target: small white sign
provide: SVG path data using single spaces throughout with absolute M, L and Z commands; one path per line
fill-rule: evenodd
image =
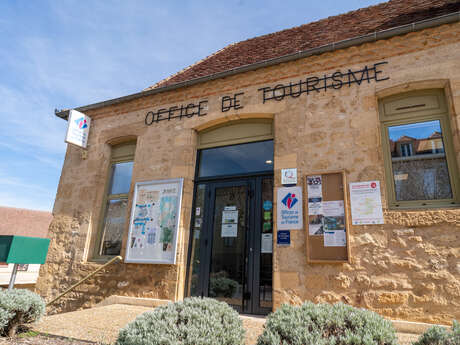
M 346 245 L 346 234 L 345 230 L 337 230 L 333 231 L 325 231 L 324 234 L 324 247 L 345 247 Z
M 272 253 L 273 239 L 273 235 L 270 233 L 266 233 L 268 234 L 262 234 L 261 245 L 261 253 Z
M 384 220 L 383 215 L 379 181 L 369 181 L 363 182 L 350 183 L 350 196 L 352 219 L 352 225 L 375 224 L 384 224 Z
M 82 113 L 75 110 L 70 110 L 69 114 L 68 123 L 68 127 L 66 135 L 65 142 L 84 148 L 88 147 L 87 146 L 88 137 L 90 128 L 91 118 Z
M 288 184 L 297 184 L 297 169 L 295 168 L 291 168 L 293 169 L 282 169 L 281 173 L 282 179 L 282 183 L 283 185 Z
M 227 237 L 237 237 L 237 224 L 228 224 L 223 223 L 221 229 L 221 236 L 222 238 Z
M 302 187 L 283 187 L 277 189 L 277 230 L 286 230 L 303 229 L 303 215 L 302 211 L 303 207 L 302 198 Z

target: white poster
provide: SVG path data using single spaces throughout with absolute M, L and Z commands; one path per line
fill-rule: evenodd
M 324 234 L 324 247 L 345 247 L 346 245 L 346 234 L 345 230 L 337 230 L 333 231 L 325 231 Z
M 308 214 L 311 215 L 322 215 L 323 213 L 323 207 L 322 198 L 318 197 L 316 198 L 308 198 Z
M 382 224 L 384 223 L 379 181 L 369 181 L 363 182 L 350 183 L 350 196 L 352 220 L 352 225 L 375 224 Z
M 272 253 L 273 239 L 273 235 L 270 233 L 266 233 L 268 234 L 262 234 L 261 245 L 261 253 Z
M 313 176 L 307 176 L 307 188 L 308 198 L 322 198 L 322 176 L 320 175 L 315 175 Z
M 237 237 L 238 223 L 238 211 L 236 210 L 236 206 L 227 206 L 222 213 L 221 237 Z
M 84 148 L 86 148 L 87 144 L 90 126 L 91 118 L 82 113 L 75 110 L 70 110 L 68 120 L 68 127 L 66 135 L 65 142 Z
M 171 179 L 136 183 L 130 222 L 126 255 L 125 262 L 134 263 L 154 263 L 175 264 L 181 202 L 182 193 L 183 179 Z
M 344 216 L 344 201 L 342 200 L 339 200 L 335 201 L 327 201 L 322 203 L 322 209 L 323 213 L 321 213 L 325 216 Z
M 302 209 L 303 211 L 302 200 L 302 187 L 282 187 L 277 189 L 277 230 L 288 230 L 303 229 L 303 216 Z

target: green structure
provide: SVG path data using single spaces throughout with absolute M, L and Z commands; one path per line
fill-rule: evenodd
M 13 263 L 14 266 L 9 285 L 9 289 L 13 288 L 17 272 L 18 264 L 44 264 L 46 260 L 50 239 L 33 237 L 15 236 L 10 235 L 8 236 L 0 235 L 0 262 Z

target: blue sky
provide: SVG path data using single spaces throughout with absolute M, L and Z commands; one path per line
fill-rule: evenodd
M 408 136 L 413 138 L 420 139 L 426 138 L 433 134 L 434 132 L 438 132 L 442 133 L 440 123 L 437 119 L 436 121 L 431 121 L 409 124 L 389 127 L 389 136 L 391 140 L 395 141 L 404 136 Z
M 0 154 L 0 206 L 7 206 L 51 211 L 54 200 L 66 149 L 64 139 L 67 123 L 54 116 L 54 109 L 72 108 L 137 92 L 231 43 L 284 29 L 381 2 L 352 0 L 346 1 L 325 0 L 319 1 L 214 1 L 143 1 L 139 0 L 125 1 L 54 0 L 48 1 L 5 0 L 0 2 Z

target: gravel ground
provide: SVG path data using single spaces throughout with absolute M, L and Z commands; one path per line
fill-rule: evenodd
M 0 345 L 64 345 L 109 345 L 98 342 L 93 342 L 57 336 L 39 334 L 37 335 L 29 335 L 23 334 L 14 338 L 0 338 Z M 409 345 L 418 338 L 418 335 L 408 334 L 398 334 L 399 342 L 400 345 Z M 248 343 L 252 343 L 253 339 Z
M 57 336 L 45 335 L 29 335 L 23 334 L 13 338 L 0 338 L 0 345 L 8 344 L 9 345 L 103 345 L 103 344 L 85 341 L 62 337 Z

